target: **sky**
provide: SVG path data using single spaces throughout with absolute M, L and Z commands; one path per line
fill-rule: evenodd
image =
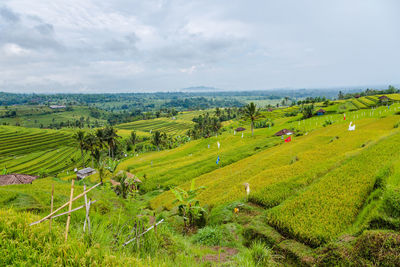
M 347 86 L 387 85 L 400 83 L 400 1 L 394 0 L 278 0 L 192 0 L 39 0 L 0 0 L 0 91 L 38 93 L 85 93 L 173 91 L 190 86 L 210 86 L 227 90 L 260 90 L 278 88 L 327 88 Z

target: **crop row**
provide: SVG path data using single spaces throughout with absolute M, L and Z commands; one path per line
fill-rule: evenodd
M 13 147 L 6 149 L 0 151 L 1 156 L 2 155 L 19 155 L 29 153 L 34 151 L 52 148 L 60 146 L 69 144 L 71 140 L 71 139 L 65 137 L 65 136 L 61 136 L 54 139 L 42 140 L 39 142 L 35 142 L 35 143 L 19 147 Z
M 20 147 L 27 145 L 25 144 L 30 144 L 49 140 L 53 140 L 66 139 L 70 137 L 62 134 L 49 134 L 47 135 L 42 136 L 38 136 L 27 138 L 21 137 L 20 139 L 16 139 L 12 141 L 7 141 L 3 142 L 0 146 L 0 150 L 5 150 L 9 148 Z
M 331 240 L 343 232 L 353 223 L 370 192 L 373 190 L 379 170 L 394 160 L 398 160 L 398 155 L 400 152 L 400 146 L 396 145 L 400 142 L 400 134 L 396 134 L 377 143 L 369 147 L 350 159 L 340 167 L 330 172 L 320 179 L 317 183 L 313 184 L 302 193 L 295 197 L 286 201 L 282 204 L 268 211 L 267 216 L 268 223 L 278 228 L 282 231 L 290 234 L 311 245 L 316 246 Z

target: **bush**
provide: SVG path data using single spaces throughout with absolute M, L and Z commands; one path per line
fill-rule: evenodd
M 384 209 L 387 214 L 388 215 L 392 217 L 399 217 L 400 215 L 400 188 L 397 188 L 389 187 L 385 193 L 383 197 L 383 205 Z
M 330 120 L 325 120 L 324 124 L 323 122 L 323 127 L 325 127 L 329 125 L 332 125 L 334 123 Z
M 271 249 L 267 248 L 264 243 L 263 243 L 259 241 L 254 241 L 250 248 L 250 253 L 252 257 L 253 261 L 256 266 L 267 266 L 271 265 L 273 259 Z
M 207 227 L 200 229 L 193 237 L 194 242 L 200 244 L 210 246 L 215 246 L 222 245 L 224 236 L 224 232 L 221 227 L 215 226 L 207 226 Z

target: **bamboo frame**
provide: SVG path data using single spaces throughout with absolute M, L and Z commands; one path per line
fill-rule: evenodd
M 40 220 L 32 223 L 31 222 L 30 226 L 41 223 L 42 222 L 49 219 L 51 217 L 56 213 L 68 205 L 69 205 L 70 201 L 68 201 L 68 202 L 64 204 L 60 207 L 51 213 Z M 98 186 L 102 184 L 103 183 L 99 183 L 97 184 L 91 188 L 84 192 L 72 199 L 72 202 L 80 198 Z

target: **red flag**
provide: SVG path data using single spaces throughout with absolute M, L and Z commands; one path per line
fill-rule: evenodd
M 346 120 L 346 118 L 345 114 L 343 114 L 344 116 L 344 120 Z
M 291 136 L 290 136 L 283 141 L 287 142 L 290 142 L 291 140 Z

